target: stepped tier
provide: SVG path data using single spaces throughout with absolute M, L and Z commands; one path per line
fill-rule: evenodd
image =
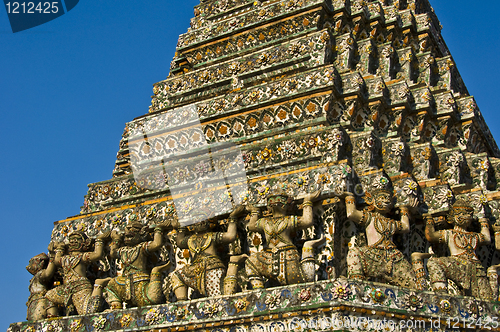
M 128 309 L 109 313 L 81 316 L 74 316 L 28 324 L 20 323 L 11 325 L 12 332 L 25 331 L 31 327 L 35 330 L 50 329 L 54 331 L 152 331 L 156 332 L 179 331 L 247 332 L 254 331 L 303 331 L 308 329 L 322 331 L 378 331 L 382 330 L 395 331 L 404 331 L 410 329 L 414 331 L 450 331 L 472 327 L 480 330 L 499 331 L 498 324 L 495 319 L 498 305 L 466 297 L 442 296 L 429 292 L 416 293 L 408 290 L 376 283 L 349 281 L 345 279 L 334 280 L 256 291 L 251 291 L 231 296 L 166 304 L 152 307 Z M 477 325 L 477 316 L 495 317 L 484 320 Z

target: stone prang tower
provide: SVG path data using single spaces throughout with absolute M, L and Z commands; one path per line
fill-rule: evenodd
M 474 251 L 485 270 L 500 262 L 493 235 L 500 218 L 500 152 L 472 96 L 470 96 L 440 32 L 441 26 L 428 0 L 203 0 L 195 7 L 190 29 L 180 37 L 167 79 L 154 84 L 151 107 L 144 114 L 126 124 L 111 179 L 91 184 L 79 215 L 55 223 L 52 241 L 66 241 L 71 233 L 78 230 L 93 238 L 106 231 L 121 230 L 133 222 L 153 227 L 166 220 L 180 225 L 163 233 L 164 244 L 151 261 L 152 266 L 161 261 L 173 263 L 162 275 L 164 303 L 146 307 L 130 307 L 86 315 L 12 324 L 9 332 L 54 331 L 248 331 L 334 330 L 351 331 L 402 330 L 402 323 L 416 331 L 463 328 L 464 324 L 482 322 L 478 329 L 499 328 L 497 303 L 469 296 L 467 286 L 450 281 L 446 293 L 434 292 L 426 268 L 421 271 L 428 292 L 407 288 L 376 278 L 361 280 L 349 278 L 347 255 L 350 248 L 367 246 L 368 234 L 346 216 L 345 193 L 354 193 L 355 205 L 370 210 L 370 193 L 385 190 L 393 193 L 393 206 L 386 219 L 396 220 L 391 237 L 407 211 L 410 221 L 410 232 L 393 236 L 394 244 L 408 262 L 413 252 L 430 253 L 437 257 L 449 256 L 445 243 L 431 245 L 426 238 L 426 222 L 445 232 L 452 227 L 444 221 L 456 200 L 468 201 L 474 213 L 491 231 L 491 245 L 477 246 L 483 239 L 466 242 L 465 249 Z M 240 204 L 262 210 L 261 220 L 274 217 L 265 212 L 269 197 L 278 192 L 288 197 L 288 215 L 300 217 L 311 204 L 315 225 L 294 232 L 291 245 L 304 255 L 307 241 L 324 238 L 325 243 L 314 248 L 311 258 L 314 280 L 292 285 L 279 285 L 267 277 L 265 289 L 252 289 L 245 264 L 241 264 L 235 278 L 236 294 L 204 298 L 190 287 L 190 301 L 176 301 L 170 275 L 194 262 L 192 246 L 183 247 L 176 240 L 181 230 L 197 233 L 196 225 L 215 224 L 213 231 L 218 235 L 230 228 L 230 213 Z M 246 227 L 253 212 L 239 215 L 237 240 L 218 249 L 218 254 L 225 267 L 231 268 L 230 256 L 243 254 L 251 255 L 270 249 L 265 236 L 277 237 L 283 229 L 256 231 Z M 88 275 L 89 280 L 125 274 L 121 263 L 107 256 Z M 498 290 L 494 269 L 488 269 L 492 296 L 497 300 Z M 267 264 L 282 268 L 289 260 L 276 254 Z M 319 190 L 319 197 L 312 203 L 301 198 Z M 465 279 L 474 277 L 482 272 L 471 272 L 465 263 Z M 474 220 L 469 231 L 480 234 L 480 224 Z M 454 235 L 457 246 L 463 238 Z

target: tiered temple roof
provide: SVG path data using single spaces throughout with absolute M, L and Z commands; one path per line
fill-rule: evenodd
M 445 328 L 452 319 L 496 315 L 496 305 L 479 299 L 423 292 L 415 294 L 407 290 L 383 284 L 335 279 L 346 275 L 346 256 L 348 245 L 364 240 L 358 229 L 346 219 L 343 204 L 336 196 L 346 191 L 362 194 L 389 180 L 397 199 L 397 206 L 414 205 L 412 231 L 397 242 L 406 256 L 415 251 L 426 252 L 429 246 L 424 236 L 422 214 L 430 212 L 437 220 L 446 214 L 454 200 L 465 199 L 473 205 L 476 215 L 489 217 L 491 225 L 500 218 L 500 152 L 474 100 L 469 94 L 442 36 L 440 23 L 427 0 L 202 0 L 195 10 L 190 29 L 180 36 L 168 79 L 154 84 L 152 103 L 147 113 L 126 124 L 111 179 L 90 184 L 80 214 L 55 223 L 52 240 L 64 240 L 71 231 L 79 229 L 93 237 L 105 229 L 122 228 L 130 221 L 149 223 L 158 218 L 189 216 L 191 210 L 216 209 L 220 216 L 228 215 L 235 203 L 264 205 L 267 193 L 282 188 L 294 196 L 320 189 L 324 196 L 321 208 L 316 208 L 317 221 L 316 232 L 326 233 L 327 243 L 318 256 L 318 281 L 308 284 L 239 293 L 230 297 L 205 299 L 82 317 L 70 317 L 54 321 L 69 330 L 72 323 L 80 319 L 82 331 L 91 331 L 99 318 L 107 318 L 100 330 L 113 331 L 121 329 L 171 331 L 195 330 L 226 331 L 279 328 L 287 330 L 294 318 L 309 321 L 314 317 L 366 317 L 392 319 L 396 322 L 412 317 L 425 319 L 428 324 L 437 318 Z M 480 248 L 478 254 L 484 266 L 498 263 L 498 254 L 493 245 Z M 262 238 L 253 233 L 247 243 L 251 252 L 262 248 Z M 177 250 L 170 258 L 180 266 L 188 261 L 173 245 L 164 251 Z M 28 327 L 48 323 L 12 324 L 11 331 L 27 331 Z M 131 326 L 122 326 L 119 320 L 126 315 L 133 317 Z M 345 298 L 335 292 L 343 287 L 349 293 Z M 210 172 L 203 172 L 208 160 L 212 164 Z M 364 204 L 360 194 L 356 202 Z

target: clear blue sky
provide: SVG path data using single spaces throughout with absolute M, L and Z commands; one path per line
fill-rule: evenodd
M 0 170 L 3 175 L 0 204 L 0 218 L 3 229 L 0 236 L 1 264 L 3 271 L 0 276 L 0 331 L 7 329 L 9 323 L 25 320 L 30 274 L 24 269 L 30 257 L 45 251 L 50 239 L 53 222 L 79 213 L 89 183 L 110 179 L 120 139 L 126 122 L 147 113 L 153 84 L 166 78 L 179 34 L 186 32 L 194 7 L 200 0 L 127 1 L 107 0 L 82 0 L 72 11 L 53 21 L 26 31 L 12 34 L 5 9 L 0 8 L 0 112 L 1 157 Z M 498 20 L 500 1 L 487 0 L 476 6 L 469 0 L 439 1 L 431 1 L 444 28 L 443 34 L 470 93 L 474 95 L 495 138 L 500 142 L 497 81 L 500 73 L 499 59 L 500 45 Z

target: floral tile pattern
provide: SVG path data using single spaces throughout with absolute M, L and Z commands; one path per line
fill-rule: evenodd
M 173 303 L 142 308 L 127 309 L 92 315 L 66 317 L 55 320 L 30 323 L 19 323 L 10 325 L 9 332 L 48 331 L 116 331 L 127 330 L 142 331 L 188 325 L 208 328 L 215 323 L 224 325 L 224 328 L 247 329 L 249 325 L 240 323 L 256 319 L 255 325 L 262 318 L 269 322 L 259 324 L 289 324 L 285 317 L 297 314 L 301 317 L 329 317 L 328 313 L 337 311 L 350 312 L 354 316 L 358 313 L 374 319 L 382 313 L 389 318 L 393 313 L 399 316 L 406 313 L 414 319 L 440 319 L 445 326 L 447 320 L 457 317 L 468 321 L 480 319 L 494 327 L 494 321 L 498 320 L 498 304 L 494 302 L 483 302 L 477 299 L 425 292 L 417 293 L 409 289 L 393 287 L 382 284 L 339 278 L 340 279 L 247 292 L 228 296 Z M 391 317 L 398 324 L 404 318 Z M 285 313 L 281 319 L 274 313 Z M 208 331 L 218 331 L 215 327 Z M 311 314 L 303 316 L 309 310 Z

